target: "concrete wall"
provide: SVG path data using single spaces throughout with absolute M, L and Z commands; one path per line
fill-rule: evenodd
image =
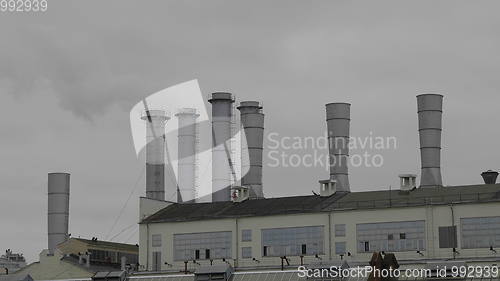
M 458 250 L 460 254 L 455 258 L 478 259 L 488 259 L 495 258 L 500 261 L 500 250 L 498 255 L 487 249 L 461 249 L 460 218 L 467 217 L 500 216 L 500 202 L 492 203 L 424 206 L 416 207 L 336 211 L 331 213 L 322 213 L 226 219 L 211 220 L 190 222 L 162 223 L 140 226 L 140 265 L 151 265 L 151 234 L 162 234 L 162 270 L 178 270 L 184 268 L 184 262 L 174 262 L 172 253 L 173 241 L 173 233 L 190 233 L 220 231 L 233 231 L 232 247 L 233 259 L 238 259 L 229 263 L 242 267 L 253 267 L 276 266 L 281 265 L 281 259 L 277 257 L 262 257 L 261 230 L 267 228 L 307 226 L 324 225 L 324 254 L 319 257 L 324 260 L 340 260 L 340 256 L 335 254 L 335 242 L 346 242 L 346 250 L 353 255 L 343 259 L 366 262 L 371 258 L 371 253 L 357 253 L 356 224 L 364 223 L 406 221 L 425 220 L 426 250 L 422 251 L 423 256 L 414 251 L 396 252 L 397 260 L 406 261 L 423 262 L 430 259 L 444 259 L 453 258 L 452 249 L 439 249 L 438 227 L 457 225 Z M 334 224 L 346 224 L 346 237 L 334 237 Z M 252 247 L 252 255 L 260 262 L 241 258 L 241 247 Z M 252 229 L 252 242 L 241 242 L 241 233 L 242 229 Z M 313 256 L 307 256 L 303 258 L 306 264 L 319 260 Z M 290 257 L 290 263 L 296 265 L 300 264 L 300 257 Z M 192 269 L 199 266 L 189 261 L 188 268 Z M 196 261 L 202 265 L 209 264 L 209 261 Z M 220 263 L 223 261 L 217 260 L 213 263 Z M 452 222 L 452 207 L 454 220 Z M 165 261 L 171 265 L 164 265 Z
M 92 277 L 94 273 L 85 270 L 77 266 L 62 260 L 60 253 L 56 250 L 53 255 L 47 255 L 49 250 L 44 250 L 40 255 L 40 261 L 31 264 L 22 269 L 15 273 L 24 274 L 29 274 L 35 280 L 54 280 L 65 279 L 88 278 Z

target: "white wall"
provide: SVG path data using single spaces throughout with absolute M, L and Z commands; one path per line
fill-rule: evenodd
M 363 223 L 426 220 L 426 248 L 422 256 L 414 251 L 400 252 L 396 253 L 398 260 L 410 260 L 414 261 L 437 258 L 441 259 L 453 257 L 452 249 L 439 249 L 438 226 L 452 226 L 451 206 L 445 205 L 431 206 L 397 208 L 336 211 L 331 213 L 323 213 L 288 215 L 209 220 L 189 222 L 163 223 L 152 224 L 140 226 L 140 265 L 148 265 L 151 270 L 151 234 L 162 234 L 162 270 L 180 270 L 184 268 L 184 262 L 173 262 L 173 234 L 221 231 L 232 231 L 232 259 L 238 258 L 237 266 L 244 267 L 267 266 L 272 265 L 277 266 L 281 265 L 281 259 L 277 257 L 262 257 L 261 230 L 267 228 L 312 226 L 324 225 L 324 251 L 323 260 L 340 260 L 339 256 L 335 255 L 335 242 L 346 241 L 346 250 L 352 253 L 352 257 L 343 257 L 349 260 L 368 262 L 372 253 L 357 253 L 356 224 Z M 453 205 L 454 223 L 457 227 L 459 258 L 473 258 L 496 257 L 500 260 L 500 255 L 496 255 L 488 249 L 461 249 L 460 224 L 460 218 L 465 217 L 500 216 L 500 202 L 493 203 Z M 261 262 L 241 258 L 241 247 L 252 247 L 252 255 Z M 346 224 L 346 237 L 334 237 L 334 224 Z M 241 242 L 241 233 L 242 229 L 252 229 L 252 242 Z M 307 256 L 303 261 L 307 264 L 318 260 L 314 256 Z M 300 264 L 300 257 L 289 257 L 291 264 Z M 197 266 L 189 261 L 189 270 Z M 209 264 L 209 261 L 197 261 L 203 265 Z M 165 262 L 174 265 L 168 267 Z M 215 263 L 222 263 L 218 259 Z M 229 262 L 234 265 L 234 260 Z

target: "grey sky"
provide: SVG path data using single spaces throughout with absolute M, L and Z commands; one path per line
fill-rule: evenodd
M 442 162 L 444 183 L 450 185 L 479 183 L 481 170 L 500 168 L 498 105 L 500 101 L 500 22 L 498 1 L 241 1 L 49 1 L 48 12 L 37 14 L 0 14 L 0 110 L 1 114 L 0 185 L 1 247 L 23 252 L 32 262 L 46 245 L 46 187 L 47 171 L 66 171 L 71 173 L 70 232 L 75 236 L 104 238 L 128 196 L 143 168 L 143 162 L 136 158 L 130 134 L 128 116 L 130 108 L 142 98 L 158 90 L 192 79 L 198 79 L 204 95 L 214 91 L 232 91 L 238 99 L 254 99 L 263 101 L 266 115 L 266 132 L 276 132 L 284 136 L 319 136 L 326 129 L 324 104 L 330 102 L 351 102 L 351 135 L 363 137 L 369 135 L 398 137 L 398 149 L 383 151 L 384 165 L 380 168 L 351 168 L 351 189 L 357 191 L 398 186 L 397 173 L 419 171 L 417 120 L 415 95 L 424 92 L 438 92 L 445 95 Z M 309 194 L 328 173 L 322 168 L 264 168 L 264 188 L 267 196 Z M 137 197 L 144 193 L 143 178 L 113 233 L 137 222 Z M 133 227 L 115 240 L 137 243 Z

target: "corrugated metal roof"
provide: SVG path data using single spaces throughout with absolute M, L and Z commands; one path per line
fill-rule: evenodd
M 99 240 L 95 241 L 87 239 L 79 238 L 71 238 L 67 241 L 69 241 L 73 239 L 79 241 L 80 241 L 86 244 L 90 247 L 111 249 L 127 251 L 132 252 L 137 252 L 138 254 L 138 247 L 137 245 L 121 243 L 114 242 L 104 241 Z
M 321 197 L 316 195 L 247 200 L 240 203 L 226 202 L 173 204 L 144 219 L 141 223 L 175 222 L 242 217 L 251 217 L 275 215 L 326 212 L 339 210 L 418 206 L 422 205 L 500 201 L 500 184 L 488 185 L 476 185 L 445 187 L 433 187 L 419 188 L 409 192 L 403 192 L 399 190 L 387 190 L 345 193 L 337 193 L 329 197 Z

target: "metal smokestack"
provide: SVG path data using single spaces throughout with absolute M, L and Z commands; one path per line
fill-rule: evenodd
M 191 201 L 196 198 L 195 182 L 196 176 L 196 144 L 197 140 L 196 129 L 196 118 L 199 116 L 194 108 L 182 108 L 176 115 L 178 118 L 178 181 L 179 191 L 183 202 Z
M 350 103 L 330 103 L 326 105 L 326 115 L 329 149 L 330 171 L 330 179 L 336 181 L 336 191 L 345 192 L 350 192 L 350 188 L 348 174 L 349 148 L 350 126 Z
M 56 247 L 59 243 L 65 242 L 68 238 L 69 210 L 70 177 L 70 174 L 66 173 L 49 173 L 48 176 L 48 249 L 50 254 L 53 254 Z
M 264 123 L 264 115 L 262 112 L 262 108 L 257 101 L 241 101 L 239 108 L 241 116 L 240 120 L 246 136 L 247 146 L 243 146 L 244 143 L 242 141 L 242 155 L 248 155 L 249 159 L 242 159 L 241 168 L 243 170 L 247 167 L 249 168 L 247 173 L 242 177 L 241 185 L 250 188 L 250 198 L 263 198 L 262 173 L 263 145 Z M 248 149 L 248 154 L 244 151 Z
M 417 96 L 418 119 L 420 140 L 421 160 L 421 174 L 420 187 L 429 187 L 442 186 L 442 179 L 440 167 L 441 136 L 442 128 L 442 108 L 443 96 L 438 94 L 423 94 Z
M 232 103 L 233 105 L 234 100 L 231 93 L 217 92 L 212 94 L 212 98 L 208 100 L 212 105 L 212 189 L 212 201 L 230 201 L 231 199 L 230 193 L 231 183 L 232 162 L 231 161 L 231 147 L 230 143 L 231 135 L 231 126 L 233 110 Z
M 160 110 L 146 110 L 141 118 L 141 119 L 146 121 L 146 191 L 146 197 L 152 199 L 161 200 L 165 200 L 165 123 L 169 118 L 166 113 L 166 111 Z

